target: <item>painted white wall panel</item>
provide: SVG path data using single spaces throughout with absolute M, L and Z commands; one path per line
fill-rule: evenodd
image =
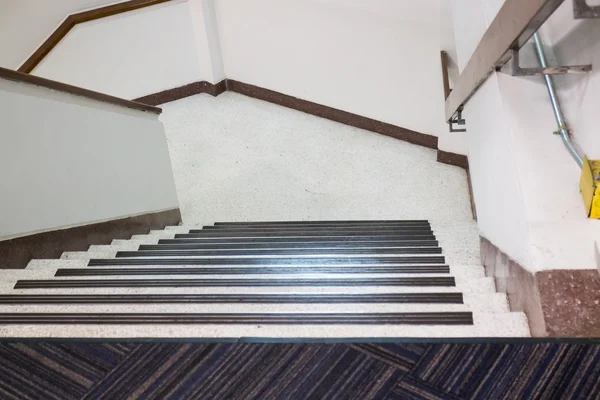
M 529 270 L 594 268 L 594 241 L 600 237 L 600 221 L 587 220 L 578 187 L 580 171 L 564 147 L 559 137 L 551 133 L 557 128 L 545 85 L 540 77 L 514 77 L 495 73 L 466 105 L 467 124 L 469 131 L 469 153 L 475 198 L 482 234 Z M 562 77 L 555 78 L 569 125 L 582 149 L 592 157 L 600 157 L 600 140 L 597 127 L 600 123 L 600 115 L 597 111 L 600 100 L 600 80 L 597 72 L 584 76 Z M 569 18 L 571 3 L 566 2 L 544 26 L 544 36 L 556 39 L 556 49 L 548 51 L 549 58 L 554 62 L 554 52 L 562 64 L 600 63 L 600 48 L 597 21 L 576 22 Z M 464 67 L 488 24 L 492 21 L 503 2 L 502 0 L 485 0 L 470 3 L 470 10 L 465 0 L 453 0 L 452 5 L 459 63 Z M 465 23 L 467 18 L 471 19 L 471 25 Z M 478 18 L 472 13 L 477 9 Z
M 83 11 L 121 2 L 126 0 L 0 0 L 0 66 L 6 68 L 17 69 L 64 20 L 67 16 L 77 12 Z
M 198 37 L 194 28 L 190 4 L 186 1 L 166 3 L 143 9 L 77 25 L 31 73 L 36 75 L 124 98 L 132 99 L 201 80 L 211 80 L 212 74 L 210 57 L 207 46 L 197 45 L 196 41 Z M 202 49 L 206 51 L 202 54 L 197 53 Z
M 0 240 L 41 232 L 177 208 L 178 203 L 164 129 L 157 115 L 115 106 L 85 98 L 25 84 L 0 79 L 0 109 L 4 110 L 0 124 Z
M 340 109 L 437 136 L 446 135 L 447 127 L 444 120 L 442 80 L 439 55 L 441 49 L 440 32 L 440 6 L 438 0 L 411 2 L 382 0 L 373 2 L 319 0 L 295 1 L 257 0 L 218 0 L 216 4 L 218 25 L 226 73 L 228 77 Z

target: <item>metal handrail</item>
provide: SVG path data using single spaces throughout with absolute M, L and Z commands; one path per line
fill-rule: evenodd
M 577 150 L 571 138 L 555 88 L 552 76 L 548 74 L 543 75 L 545 81 L 552 105 L 558 128 L 558 133 L 561 137 L 565 146 L 581 169 L 583 165 L 583 159 Z M 545 54 L 542 41 L 538 32 L 536 32 L 533 37 L 534 37 L 536 51 L 541 67 L 545 69 L 548 68 L 548 63 Z

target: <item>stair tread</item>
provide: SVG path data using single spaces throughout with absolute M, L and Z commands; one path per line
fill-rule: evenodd
M 477 252 L 479 234 L 476 223 L 457 224 L 423 220 L 362 220 L 358 221 L 263 221 L 217 224 L 210 226 L 176 226 L 132 236 L 132 240 L 115 240 L 109 245 L 92 245 L 87 252 L 65 252 L 59 260 L 32 260 L 24 271 L 0 271 L 0 337 L 79 337 L 83 338 L 138 337 L 242 338 L 247 337 L 299 338 L 396 337 L 512 337 L 529 335 L 525 314 L 510 312 L 506 295 L 496 293 L 494 279 L 486 277 Z M 466 239 L 458 242 L 454 239 L 458 234 Z

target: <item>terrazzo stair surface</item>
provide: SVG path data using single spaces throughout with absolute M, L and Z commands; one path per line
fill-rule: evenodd
M 0 337 L 33 337 L 132 338 L 158 337 L 223 338 L 258 337 L 268 338 L 511 337 L 530 336 L 525 314 L 510 312 L 505 295 L 496 293 L 493 279 L 485 276 L 478 257 L 477 228 L 472 222 L 457 225 L 424 221 L 381 221 L 324 221 L 216 223 L 210 226 L 174 227 L 133 236 L 131 240 L 115 240 L 109 245 L 90 246 L 88 251 L 64 252 L 59 260 L 32 260 L 25 270 L 0 270 Z

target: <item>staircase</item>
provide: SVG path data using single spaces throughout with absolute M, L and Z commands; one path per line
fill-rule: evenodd
M 1 270 L 0 290 L 0 337 L 114 338 L 360 338 L 439 337 L 524 337 L 530 334 L 524 314 L 510 312 L 505 295 L 496 293 L 493 278 L 486 278 L 478 257 L 478 231 L 475 223 L 449 224 L 402 220 L 398 221 L 331 221 L 218 223 L 198 229 L 193 227 L 170 227 L 126 240 L 114 240 L 111 245 L 91 246 L 87 252 L 65 252 L 59 260 L 32 260 L 25 270 Z

